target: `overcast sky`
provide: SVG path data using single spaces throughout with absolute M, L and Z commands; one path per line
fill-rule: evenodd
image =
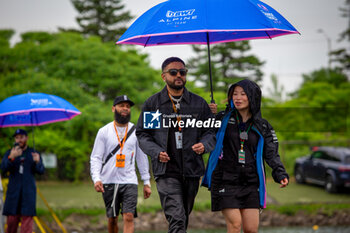
M 278 37 L 271 40 L 256 40 L 251 42 L 253 53 L 262 60 L 266 62 L 263 68 L 264 73 L 263 94 L 267 95 L 266 91 L 270 84 L 270 77 L 272 73 L 276 74 L 288 93 L 297 88 L 301 81 L 301 74 L 309 72 L 322 67 L 326 67 L 328 59 L 327 52 L 327 44 L 326 35 L 331 39 L 331 49 L 342 48 L 349 45 L 344 42 L 338 42 L 339 35 L 348 26 L 349 20 L 340 16 L 339 8 L 344 6 L 345 0 L 262 0 L 283 15 L 301 34 Z M 0 0 L 0 28 L 10 28 L 15 29 L 17 33 L 14 41 L 19 41 L 19 33 L 36 30 L 40 30 L 52 32 L 57 31 L 57 27 L 70 28 L 78 28 L 75 18 L 78 14 L 69 0 Z M 159 68 L 164 59 L 170 56 L 178 56 L 186 60 L 194 55 L 189 45 L 175 45 L 170 46 L 161 46 L 144 48 L 140 46 L 137 48 L 142 52 L 150 54 L 150 59 L 152 67 Z M 164 0 L 124 0 L 127 9 L 131 11 L 131 14 L 137 17 L 150 8 Z M 321 28 L 325 34 L 316 31 Z

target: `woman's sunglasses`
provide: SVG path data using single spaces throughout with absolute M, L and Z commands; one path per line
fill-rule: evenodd
M 162 72 L 164 73 L 168 73 L 172 76 L 176 76 L 178 73 L 179 72 L 181 76 L 185 76 L 187 74 L 188 70 L 186 69 L 169 69 L 169 70 Z

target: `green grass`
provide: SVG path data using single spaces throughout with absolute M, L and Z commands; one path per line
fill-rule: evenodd
M 100 209 L 104 209 L 104 204 L 101 193 L 97 193 L 94 189 L 93 184 L 90 182 L 79 183 L 59 182 L 37 182 L 37 185 L 52 209 L 91 209 L 95 208 Z M 143 212 L 154 212 L 161 209 L 160 201 L 159 198 L 155 183 L 152 183 L 152 194 L 150 198 L 145 200 L 143 197 L 143 186 L 139 184 L 138 211 Z M 210 206 L 210 192 L 205 188 L 200 188 L 196 200 L 195 208 L 200 209 L 206 208 L 207 210 Z M 37 194 L 37 208 L 40 209 L 45 210 L 46 206 L 39 196 Z
M 285 188 L 279 188 L 279 185 L 270 180 L 267 183 L 267 192 L 269 196 L 276 200 L 278 204 L 267 205 L 267 210 L 274 210 L 280 213 L 288 215 L 296 215 L 300 211 L 313 215 L 313 214 L 320 213 L 330 216 L 336 211 L 343 209 L 350 209 L 350 196 L 349 191 L 347 192 L 332 194 L 326 192 L 323 187 L 305 184 L 298 184 L 292 179 L 289 185 Z
M 300 211 L 313 215 L 317 213 L 321 213 L 324 214 L 328 216 L 332 216 L 335 211 L 346 209 L 350 209 L 350 203 L 327 203 L 329 204 L 321 203 L 314 203 L 312 204 L 298 204 L 276 205 L 270 205 L 266 208 L 269 210 L 274 210 L 280 213 L 285 214 L 291 216 L 295 215 Z
M 81 209 L 96 208 L 104 208 L 104 205 L 101 194 L 96 192 L 94 189 L 92 182 L 81 183 L 57 182 L 37 182 L 37 186 L 49 204 L 51 208 L 56 209 L 62 209 L 77 208 Z M 46 209 L 44 202 L 40 198 L 37 194 L 37 208 L 42 209 Z
M 303 185 L 297 184 L 293 181 L 285 188 L 281 189 L 278 184 L 269 179 L 267 185 L 268 195 L 277 201 L 278 205 L 268 205 L 268 209 L 273 209 L 285 214 L 294 215 L 299 210 L 303 210 L 309 213 L 314 213 L 322 207 L 327 215 L 336 209 L 345 208 L 350 209 L 350 197 L 349 193 L 329 194 L 321 187 L 309 185 Z M 105 214 L 104 205 L 101 194 L 95 191 L 91 182 L 80 183 L 56 182 L 38 182 L 38 187 L 45 197 L 51 208 L 53 208 L 58 216 L 64 218 L 72 213 L 77 213 L 87 215 L 93 215 Z M 143 200 L 142 185 L 139 185 L 138 212 L 142 213 L 149 212 L 153 213 L 161 210 L 159 198 L 155 183 L 152 183 L 152 194 L 149 199 Z M 199 211 L 210 210 L 210 193 L 206 188 L 201 187 L 196 198 L 194 209 Z M 38 195 L 37 202 L 38 215 L 48 215 L 49 213 L 44 203 Z
M 307 184 L 298 184 L 292 179 L 289 185 L 285 188 L 279 188 L 278 184 L 273 182 L 272 180 L 267 182 L 267 191 L 268 195 L 275 199 L 280 205 L 296 204 L 321 203 L 350 203 L 350 194 L 348 190 L 348 192 L 333 194 L 327 193 L 324 188 L 325 187 L 320 186 L 316 186 Z

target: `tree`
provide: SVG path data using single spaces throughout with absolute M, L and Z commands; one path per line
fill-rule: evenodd
M 348 18 L 349 22 L 348 28 L 343 31 L 340 36 L 340 38 L 346 40 L 350 41 L 350 0 L 345 0 L 345 7 L 340 9 L 341 13 L 342 13 L 341 16 L 347 18 Z
M 332 57 L 335 57 L 331 60 L 337 64 L 337 68 L 346 73 L 350 76 L 350 52 L 349 48 L 341 48 L 343 49 L 336 50 L 331 52 Z M 345 0 L 345 7 L 340 9 L 342 18 L 343 17 L 348 18 L 349 22 L 349 24 L 347 28 L 340 34 L 340 41 L 346 41 L 350 42 L 350 0 Z
M 39 151 L 57 154 L 58 162 L 57 171 L 49 171 L 55 179 L 76 180 L 86 179 L 89 157 L 97 131 L 101 127 L 114 119 L 111 110 L 113 100 L 117 95 L 126 94 L 135 102 L 136 106 L 132 108 L 131 122 L 136 123 L 140 112 L 139 108 L 146 99 L 160 89 L 161 79 L 159 73 L 149 66 L 146 55 L 140 54 L 134 50 L 123 50 L 113 45 L 101 42 L 100 38 L 94 36 L 87 38 L 78 33 L 64 33 L 30 32 L 22 34 L 22 41 L 9 48 L 9 41 L 14 31 L 0 31 L 0 60 L 0 101 L 11 96 L 31 92 L 40 92 L 59 96 L 67 100 L 83 113 L 69 121 L 45 125 L 35 128 L 35 137 L 36 147 Z M 5 128 L 0 130 L 0 154 L 4 154 L 6 150 L 12 147 L 13 141 L 12 135 L 14 128 Z M 31 128 L 27 128 L 28 132 L 31 132 Z
M 155 70 L 151 68 L 147 59 L 147 55 L 139 54 L 135 49 L 123 50 L 118 46 L 101 42 L 100 38 L 94 36 L 86 38 L 77 33 L 61 33 L 51 34 L 44 32 L 28 32 L 21 35 L 23 41 L 15 45 L 11 52 L 11 56 L 4 60 L 4 66 L 0 67 L 3 72 L 11 72 L 29 69 L 44 73 L 49 77 L 56 77 L 62 79 L 76 82 L 83 90 L 105 102 L 112 101 L 116 95 L 126 93 L 134 98 L 136 103 L 141 104 L 149 96 L 157 91 L 161 80 Z
M 211 47 L 211 56 L 213 84 L 213 90 L 226 91 L 228 86 L 234 82 L 239 81 L 237 80 L 247 78 L 259 82 L 261 79 L 263 74 L 260 69 L 264 62 L 261 62 L 256 56 L 247 54 L 251 48 L 248 41 L 240 41 L 236 42 L 216 44 Z M 209 71 L 207 51 L 207 47 L 196 46 L 192 47 L 197 56 L 189 60 L 190 74 L 194 76 L 199 83 L 203 85 L 206 90 L 210 90 L 209 81 Z
M 8 60 L 11 55 L 10 54 L 11 49 L 10 48 L 10 41 L 11 37 L 15 34 L 14 30 L 8 29 L 2 29 L 4 30 L 0 30 L 0 51 L 1 49 L 0 56 L 0 74 L 7 70 L 12 68 L 8 66 Z
M 10 45 L 9 41 L 10 39 L 14 34 L 14 30 L 10 29 L 2 29 L 4 30 L 0 30 L 0 46 L 3 47 L 9 47 Z
M 269 95 L 271 99 L 275 102 L 282 102 L 283 94 L 284 90 L 284 86 L 280 84 L 276 75 L 274 74 L 272 74 L 271 77 L 272 84 L 272 88 L 268 88 Z
M 291 99 L 283 103 L 276 104 L 271 108 L 263 109 L 263 115 L 274 127 L 277 132 L 281 132 L 282 138 L 287 139 L 302 139 L 306 141 L 312 139 L 316 139 L 323 140 L 327 138 L 336 140 L 349 138 L 349 133 L 347 129 L 349 126 L 349 114 L 348 114 L 350 90 L 350 83 L 347 79 L 346 75 L 339 70 L 334 70 L 320 69 L 303 75 L 304 81 L 300 87 L 291 97 Z
M 1 93 L 0 100 L 15 94 L 21 94 L 30 91 L 34 93 L 39 92 L 48 93 L 62 97 L 71 103 L 83 113 L 69 121 L 56 123 L 35 127 L 35 145 L 37 150 L 43 153 L 53 153 L 57 155 L 58 167 L 54 174 L 50 174 L 53 171 L 49 171 L 49 175 L 56 179 L 73 180 L 77 181 L 83 179 L 85 167 L 88 166 L 89 157 L 88 155 L 91 151 L 92 141 L 98 128 L 102 126 L 104 122 L 108 122 L 107 112 L 110 108 L 96 97 L 94 97 L 85 92 L 75 83 L 71 81 L 64 81 L 57 78 L 49 77 L 45 74 L 28 69 L 23 71 L 10 73 L 0 77 Z M 10 136 L 14 131 L 13 127 L 0 130 L 5 134 L 3 138 L 4 140 L 0 143 L 3 154 L 12 144 L 13 138 Z M 30 135 L 28 144 L 32 146 L 32 139 Z M 93 111 L 89 110 L 88 106 L 95 106 Z M 28 127 L 28 133 L 32 132 L 32 128 Z
M 76 19 L 81 28 L 84 35 L 89 36 L 93 35 L 100 36 L 104 42 L 111 41 L 115 41 L 124 33 L 126 29 L 126 25 L 132 18 L 129 11 L 123 11 L 125 6 L 121 4 L 121 0 L 71 0 L 74 6 L 80 15 Z
M 308 83 L 314 83 L 323 82 L 331 84 L 333 86 L 338 87 L 344 83 L 348 83 L 347 77 L 342 72 L 337 69 L 332 69 L 330 70 L 322 68 L 323 69 L 316 70 L 312 72 L 309 74 L 303 74 L 303 78 L 304 80 L 302 85 L 304 85 Z

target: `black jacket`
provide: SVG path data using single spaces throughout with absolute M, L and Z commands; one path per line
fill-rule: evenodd
M 264 139 L 264 144 L 263 157 L 266 162 L 272 169 L 272 177 L 276 183 L 280 183 L 281 179 L 288 178 L 289 180 L 289 175 L 287 174 L 285 169 L 280 159 L 280 156 L 278 152 L 278 148 L 279 146 L 277 137 L 273 128 L 266 119 L 261 118 L 254 120 L 253 125 L 262 135 Z M 222 120 L 227 111 L 222 111 L 217 114 L 216 119 L 218 120 Z
M 145 101 L 136 128 L 136 134 L 141 148 L 145 153 L 151 157 L 152 167 L 154 176 L 160 176 L 165 174 L 166 170 L 166 163 L 159 162 L 159 152 L 167 151 L 168 143 L 168 134 L 169 128 L 151 129 L 144 129 L 144 112 L 150 111 L 154 112 L 158 110 L 163 115 L 168 115 L 173 114 L 172 104 L 168 95 L 166 86 L 162 91 L 155 94 Z M 205 154 L 213 150 L 216 142 L 215 137 L 215 132 L 213 128 L 206 128 L 186 127 L 182 128 L 183 136 L 183 147 L 182 151 L 183 163 L 183 176 L 188 177 L 201 177 L 204 173 L 204 164 L 202 156 L 195 153 L 192 149 L 193 145 L 200 142 L 205 146 Z M 203 98 L 188 91 L 185 87 L 182 98 L 180 115 L 190 115 L 198 120 L 204 121 L 210 118 L 214 118 L 208 105 Z
M 289 178 L 281 161 L 278 151 L 279 146 L 277 137 L 275 132 L 273 128 L 266 119 L 262 118 L 261 113 L 261 92 L 260 87 L 253 82 L 246 79 L 236 83 L 229 88 L 228 93 L 228 99 L 232 99 L 233 90 L 237 85 L 243 88 L 248 98 L 250 105 L 250 110 L 252 114 L 253 120 L 253 124 L 262 135 L 264 139 L 264 143 L 263 158 L 272 169 L 272 175 L 275 182 L 280 183 L 281 180 L 285 178 Z M 217 118 L 222 118 L 225 113 L 219 113 Z M 228 105 L 228 107 L 225 112 L 226 112 L 232 107 Z
M 222 152 L 224 135 L 227 128 L 227 124 L 233 111 L 235 111 L 232 99 L 232 94 L 235 87 L 239 86 L 243 88 L 249 100 L 250 111 L 252 115 L 253 124 L 252 129 L 259 134 L 260 138 L 256 150 L 256 156 L 255 154 L 257 171 L 259 178 L 259 196 L 260 206 L 265 209 L 266 205 L 266 190 L 265 171 L 264 160 L 272 169 L 272 175 L 276 183 L 280 183 L 281 180 L 285 178 L 289 178 L 281 161 L 278 152 L 278 141 L 275 132 L 270 124 L 266 120 L 261 117 L 260 107 L 261 103 L 261 91 L 257 84 L 248 80 L 243 80 L 229 87 L 228 96 L 229 103 L 225 111 L 226 112 L 220 112 L 217 116 L 218 119 L 222 119 L 222 124 L 217 134 L 217 143 L 215 148 L 209 158 L 206 173 L 202 180 L 202 185 L 211 188 L 212 175 L 217 165 L 217 163 Z

